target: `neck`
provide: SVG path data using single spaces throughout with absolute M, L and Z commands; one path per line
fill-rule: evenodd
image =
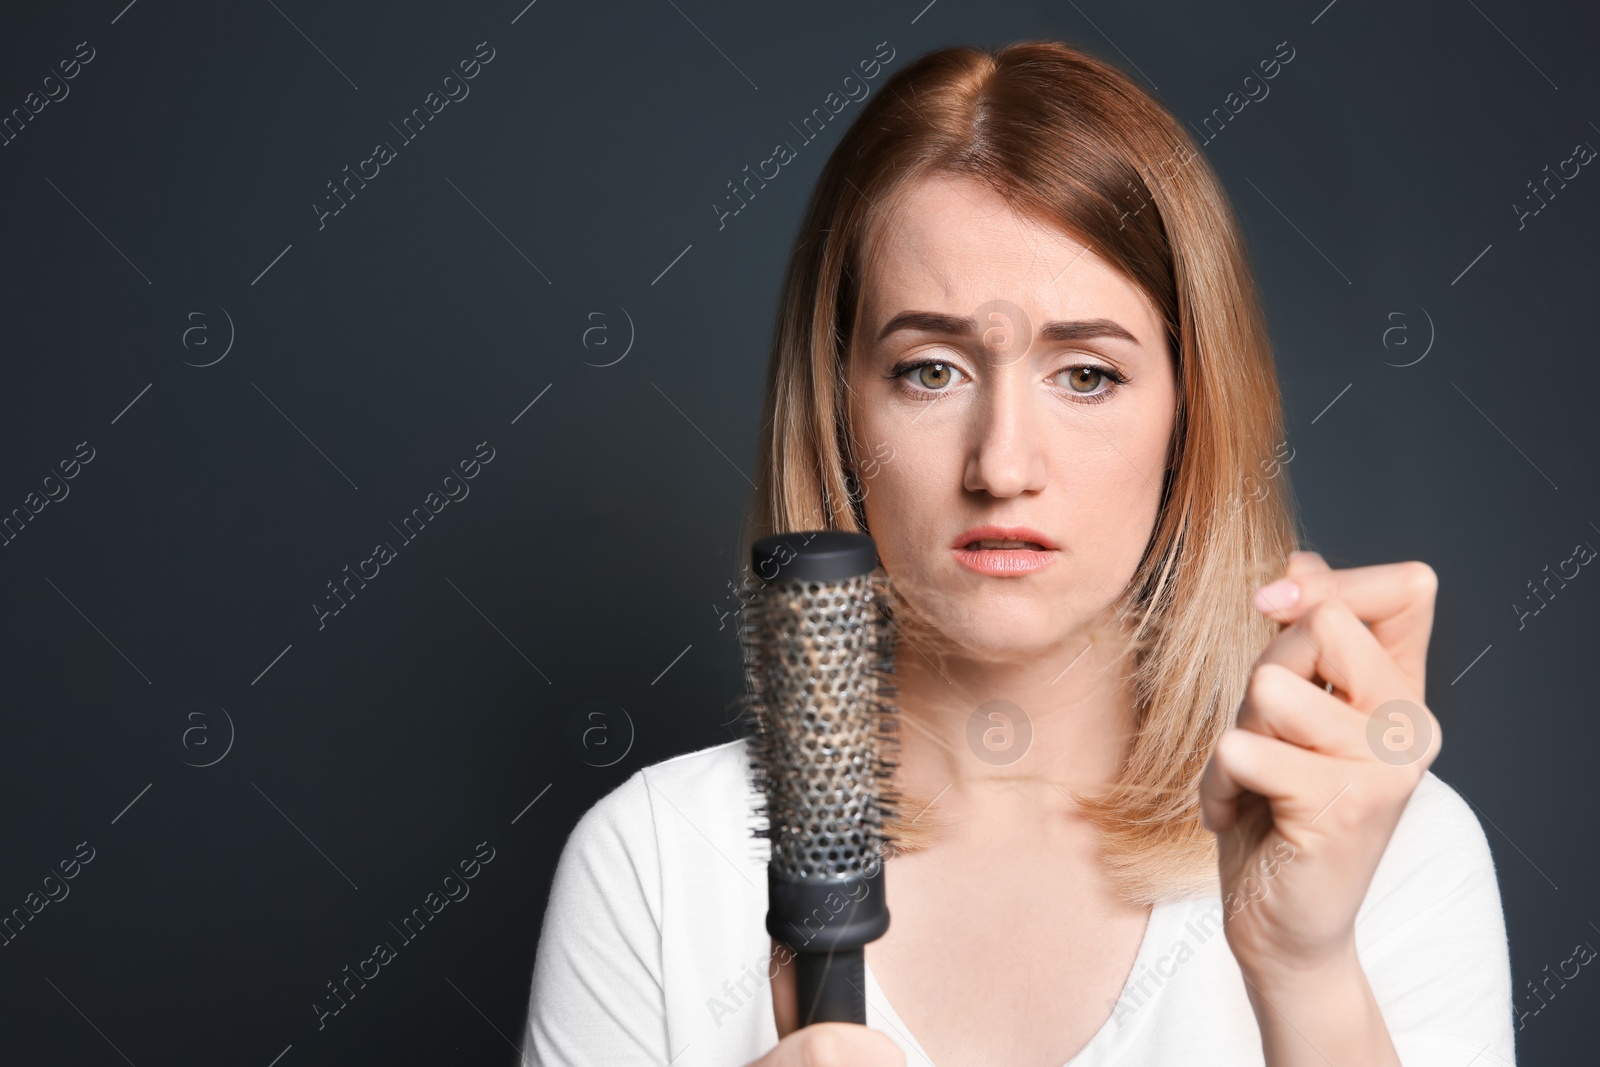
M 899 710 L 896 781 L 900 788 L 943 816 L 965 824 L 992 827 L 998 821 L 1025 833 L 1045 819 L 1076 818 L 1076 806 L 1064 790 L 1094 790 L 1113 780 L 1131 741 L 1134 719 L 1131 695 L 1124 681 L 1128 663 L 1114 643 L 1077 632 L 1049 651 L 1017 662 L 998 662 L 954 654 L 935 660 L 903 641 L 897 651 L 895 702 Z

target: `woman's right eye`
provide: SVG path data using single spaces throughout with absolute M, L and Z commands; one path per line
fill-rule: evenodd
M 963 373 L 949 363 L 942 361 L 921 361 L 901 368 L 895 372 L 894 377 L 903 381 L 912 382 L 919 388 L 913 387 L 913 392 L 936 392 L 945 390 Z

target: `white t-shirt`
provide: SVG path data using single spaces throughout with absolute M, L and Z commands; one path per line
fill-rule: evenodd
M 771 999 L 766 868 L 771 843 L 754 835 L 759 797 L 750 778 L 747 742 L 739 739 L 645 766 L 593 805 L 569 834 L 555 873 L 532 976 L 530 1012 L 521 1051 L 537 1067 L 742 1067 L 773 1049 L 778 1039 Z M 1495 868 L 1485 835 L 1467 802 L 1430 770 L 1413 793 L 1372 879 L 1355 925 L 1358 954 L 1404 1067 L 1506 1067 L 1514 1064 L 1510 962 Z M 1162 901 L 1154 909 L 1117 1008 L 1067 1067 L 1178 1065 L 1201 1067 L 1264 1065 L 1259 1032 L 1239 968 L 1222 931 L 1220 895 Z M 866 966 L 867 1025 L 887 1034 L 905 1051 L 908 1067 L 931 1065 Z M 884 871 L 893 921 L 892 865 Z

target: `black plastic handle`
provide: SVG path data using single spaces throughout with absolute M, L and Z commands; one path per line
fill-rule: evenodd
M 799 1026 L 820 1022 L 866 1023 L 864 946 L 887 931 L 890 918 L 884 890 L 883 865 L 875 862 L 870 872 L 841 879 L 804 883 L 788 882 L 769 873 L 769 909 L 766 921 L 767 931 L 794 951 Z
M 796 954 L 796 985 L 799 1026 L 821 1022 L 866 1023 L 864 948 L 839 948 L 829 952 Z

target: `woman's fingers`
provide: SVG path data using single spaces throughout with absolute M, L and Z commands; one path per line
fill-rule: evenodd
M 1351 705 L 1361 711 L 1370 711 L 1383 701 L 1396 698 L 1422 700 L 1422 685 L 1399 672 L 1393 658 L 1341 597 L 1321 600 L 1275 636 L 1257 659 L 1257 664 L 1276 664 L 1309 681 L 1316 678 L 1332 683 Z
M 1303 574 L 1328 572 L 1331 568 L 1320 554 L 1310 550 L 1298 550 L 1290 553 L 1287 563 L 1286 575 L 1291 578 L 1296 578 Z
M 1314 813 L 1287 809 L 1305 806 L 1307 796 L 1319 792 L 1307 786 L 1324 778 L 1336 764 L 1324 757 L 1292 744 L 1248 730 L 1229 729 L 1220 738 L 1203 772 L 1200 788 L 1202 820 L 1206 828 L 1219 833 L 1231 830 L 1236 822 L 1240 797 L 1247 792 L 1265 797 L 1273 809 L 1274 822 L 1280 826 L 1297 821 L 1297 816 L 1313 817 Z
M 1334 756 L 1359 757 L 1365 753 L 1369 717 L 1281 664 L 1259 662 L 1251 675 L 1237 720 L 1238 728 L 1282 740 L 1303 748 Z
M 1431 764 L 1442 744 L 1441 725 L 1426 704 L 1422 682 L 1403 673 L 1376 638 L 1341 599 L 1324 600 L 1276 636 L 1258 658 L 1245 699 L 1241 702 L 1238 725 L 1332 755 L 1376 759 L 1391 765 L 1414 765 L 1421 771 Z M 1329 680 L 1337 687 L 1334 693 L 1322 692 L 1320 680 Z
M 1326 599 L 1342 599 L 1360 620 L 1371 625 L 1371 633 L 1403 672 L 1420 684 L 1424 681 L 1426 653 L 1431 632 L 1438 577 L 1431 567 L 1419 560 L 1349 568 L 1295 572 L 1256 591 L 1256 603 L 1270 618 L 1292 623 Z
M 886 1034 L 863 1025 L 851 1023 L 823 1022 L 802 1028 L 782 1038 L 776 1047 L 747 1067 L 904 1067 L 906 1061 L 904 1053 Z

